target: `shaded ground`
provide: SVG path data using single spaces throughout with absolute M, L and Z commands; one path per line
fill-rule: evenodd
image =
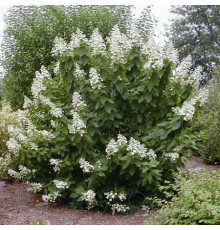
M 132 225 L 143 225 L 147 217 L 144 216 L 145 212 L 141 210 L 137 211 L 135 214 L 129 215 L 114 215 L 103 213 L 99 213 L 90 211 L 72 210 L 70 206 L 68 205 L 47 204 L 41 201 L 40 195 L 30 193 L 26 191 L 29 186 L 23 183 L 14 182 L 13 184 L 8 184 L 3 188 L 0 187 L 0 224 L 4 225 L 7 224 L 22 224 L 24 225 L 41 220 L 48 224 L 59 225 L 57 224 L 65 225 L 63 224 L 80 225 L 100 225 L 119 225 L 123 224 Z M 193 156 L 186 164 L 185 170 L 193 169 L 198 167 L 205 168 L 209 170 L 220 168 L 220 165 L 208 165 L 204 164 L 200 158 Z M 155 211 L 153 209 L 150 213 L 150 215 L 154 215 Z

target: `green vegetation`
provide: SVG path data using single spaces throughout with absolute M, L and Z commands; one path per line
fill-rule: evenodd
M 180 225 L 219 225 L 220 223 L 220 170 L 214 171 L 196 170 L 191 172 L 183 174 L 177 177 L 176 184 L 161 187 L 161 190 L 165 192 L 170 201 L 159 201 L 159 208 L 161 205 L 161 209 L 158 212 L 156 218 L 148 218 L 147 223 L 157 224 Z

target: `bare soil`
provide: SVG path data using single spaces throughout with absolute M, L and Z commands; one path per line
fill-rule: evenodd
M 143 215 L 147 213 L 145 211 L 139 210 L 134 214 L 126 215 L 112 215 L 107 213 L 97 212 L 82 210 L 73 210 L 69 205 L 53 204 L 48 204 L 43 202 L 40 195 L 31 193 L 26 191 L 29 185 L 15 181 L 11 184 L 6 184 L 5 188 L 0 187 L 0 225 L 27 225 L 33 222 L 42 220 L 45 224 L 62 225 L 132 225 L 141 225 L 145 224 L 146 216 Z M 194 169 L 198 167 L 203 168 L 210 170 L 214 170 L 220 168 L 220 165 L 208 165 L 204 164 L 200 158 L 194 156 L 186 163 L 185 170 L 189 170 Z M 148 214 L 155 215 L 157 211 L 153 210 Z

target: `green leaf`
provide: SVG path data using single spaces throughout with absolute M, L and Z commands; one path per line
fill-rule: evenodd
M 139 123 L 141 123 L 143 119 L 143 118 L 142 114 L 138 114 L 137 118 Z
M 126 160 L 130 157 L 128 156 L 121 156 L 123 157 L 118 157 L 119 159 L 123 161 L 128 161 Z
M 104 177 L 105 175 L 105 173 L 101 171 L 97 174 L 101 177 Z
M 102 104 L 104 105 L 108 98 L 102 95 L 99 97 L 99 98 Z
M 146 96 L 144 95 L 143 95 L 138 98 L 138 102 L 139 104 L 143 102 L 145 100 Z
M 131 160 L 130 156 L 127 161 L 123 164 L 122 169 L 126 169 L 129 165 L 131 161 Z
M 119 84 L 116 84 L 116 88 L 119 93 L 122 94 L 123 92 L 123 86 L 120 82 Z
M 106 103 L 104 107 L 106 112 L 109 113 L 111 113 L 111 105 L 108 103 Z
M 84 188 L 80 186 L 75 189 L 76 193 L 80 194 L 80 195 L 84 192 Z
M 181 124 L 181 121 L 178 122 L 177 122 L 172 126 L 172 130 L 176 130 L 180 128 Z
M 146 101 L 149 103 L 152 99 L 152 94 L 151 93 L 147 93 L 146 96 Z
M 135 172 L 135 167 L 133 165 L 129 168 L 129 172 L 130 176 L 133 176 Z

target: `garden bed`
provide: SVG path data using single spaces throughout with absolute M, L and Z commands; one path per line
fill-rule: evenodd
M 117 225 L 121 225 L 125 224 L 130 225 L 140 225 L 145 224 L 146 217 L 144 215 L 146 211 L 138 210 L 135 214 L 129 215 L 113 215 L 105 213 L 82 210 L 73 210 L 69 205 L 53 204 L 48 204 L 42 201 L 40 195 L 31 193 L 26 191 L 28 185 L 14 181 L 12 184 L 6 184 L 5 188 L 0 188 L 0 224 L 4 225 L 11 224 L 28 224 L 42 220 L 47 224 L 62 225 L 66 224 L 75 225 L 109 225 L 113 224 Z M 185 170 L 189 170 L 194 169 L 199 167 L 204 168 L 210 170 L 214 170 L 220 168 L 220 165 L 210 165 L 204 164 L 200 158 L 193 156 L 186 164 Z M 155 215 L 156 211 L 150 211 L 150 215 Z

